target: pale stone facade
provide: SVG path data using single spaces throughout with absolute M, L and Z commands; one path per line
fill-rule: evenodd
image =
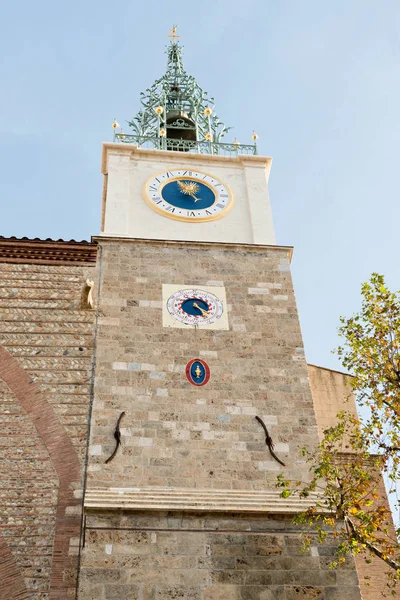
M 103 144 L 102 172 L 105 176 L 103 199 L 103 219 L 102 232 L 107 237 L 117 236 L 133 238 L 264 244 L 275 244 L 275 237 L 268 191 L 268 181 L 272 160 L 267 157 L 241 155 L 234 157 L 189 154 L 184 156 L 179 152 L 165 152 L 157 150 L 150 150 L 119 144 Z M 187 223 L 168 219 L 152 211 L 142 198 L 143 187 L 148 179 L 161 171 L 183 167 L 213 174 L 223 180 L 231 189 L 235 199 L 235 206 L 225 218 L 206 223 Z

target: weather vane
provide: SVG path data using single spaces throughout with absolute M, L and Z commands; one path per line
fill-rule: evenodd
M 177 35 L 176 32 L 178 25 L 174 25 L 170 31 L 170 33 L 167 37 L 171 38 L 175 41 L 177 38 L 181 38 L 182 36 Z

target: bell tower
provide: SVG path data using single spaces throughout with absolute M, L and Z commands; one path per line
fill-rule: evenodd
M 114 121 L 114 144 L 104 144 L 103 150 L 102 169 L 105 176 L 103 203 L 103 218 L 101 235 L 134 238 L 262 244 L 276 244 L 268 192 L 268 181 L 272 159 L 258 155 L 256 142 L 257 136 L 253 134 L 253 144 L 241 144 L 237 141 L 225 142 L 225 136 L 231 128 L 224 125 L 215 112 L 214 101 L 184 69 L 181 48 L 174 32 L 167 50 L 167 66 L 165 74 L 141 95 L 142 110 L 129 122 L 132 133 L 118 132 Z M 203 195 L 190 194 L 190 186 L 195 190 L 202 189 Z
M 258 154 L 255 134 L 251 145 L 224 141 L 229 130 L 216 115 L 214 101 L 183 68 L 182 51 L 174 26 L 169 44 L 166 73 L 141 95 L 141 111 L 130 121 L 131 133 L 115 130 L 114 142 L 103 145 L 102 171 L 104 175 L 102 231 L 95 239 L 99 247 L 95 371 L 86 487 L 84 491 L 85 543 L 81 558 L 80 599 L 139 598 L 143 600 L 187 599 L 196 600 L 292 600 L 296 598 L 359 599 L 358 584 L 348 580 L 344 589 L 323 558 L 331 550 L 313 538 L 309 554 L 302 555 L 300 535 L 290 518 L 308 506 L 309 499 L 282 499 L 274 483 L 279 472 L 289 479 L 308 480 L 307 466 L 300 459 L 296 448 L 317 443 L 317 429 L 290 271 L 291 247 L 276 245 L 268 193 L 271 159 Z

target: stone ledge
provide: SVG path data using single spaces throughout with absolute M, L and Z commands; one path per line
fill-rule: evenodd
M 86 512 L 100 510 L 121 510 L 140 511 L 144 510 L 165 511 L 225 512 L 256 513 L 295 514 L 306 510 L 318 501 L 318 494 L 312 494 L 308 499 L 301 499 L 297 497 L 282 498 L 279 491 L 227 490 L 154 487 L 138 488 L 111 488 L 94 488 L 86 490 L 84 505 Z
M 155 160 L 169 164 L 176 162 L 181 163 L 182 159 L 182 152 L 178 151 L 165 150 L 161 150 L 153 148 L 142 148 L 135 144 L 128 144 L 112 142 L 103 142 L 101 164 L 101 171 L 104 175 L 108 175 L 108 160 L 109 154 L 125 155 L 132 159 L 141 160 Z M 194 163 L 212 163 L 218 165 L 226 166 L 227 164 L 240 167 L 242 165 L 250 164 L 254 167 L 258 167 L 266 169 L 268 177 L 271 169 L 272 158 L 268 156 L 240 154 L 234 156 L 230 156 L 215 154 L 186 153 L 185 160 Z
M 279 265 L 280 269 L 290 270 L 289 264 L 291 261 L 293 253 L 293 246 L 272 245 L 268 245 L 239 242 L 238 243 L 218 241 L 199 241 L 138 238 L 129 237 L 122 234 L 101 233 L 91 238 L 93 244 L 98 244 L 129 243 L 133 243 L 137 245 L 162 246 L 169 246 L 182 247 L 196 250 L 204 248 L 215 250 L 229 250 L 237 252 L 263 252 L 284 253 L 288 261 L 288 264 Z

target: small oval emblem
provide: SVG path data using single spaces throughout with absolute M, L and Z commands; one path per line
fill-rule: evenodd
M 186 376 L 189 382 L 194 385 L 198 386 L 202 386 L 206 384 L 210 378 L 210 370 L 206 362 L 199 359 L 193 359 L 187 364 L 186 369 Z

